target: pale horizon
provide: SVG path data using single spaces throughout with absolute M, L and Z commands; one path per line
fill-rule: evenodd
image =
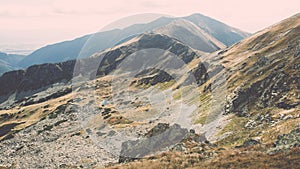
M 35 0 L 29 0 L 25 1 L 17 0 L 0 0 L 0 19 L 1 23 L 0 32 L 0 51 L 11 53 L 16 53 L 16 51 L 27 52 L 37 49 L 46 45 L 77 38 L 81 36 L 97 32 L 115 21 L 128 16 L 146 13 L 160 14 L 177 17 L 186 16 L 196 13 L 199 13 L 208 16 L 231 26 L 247 32 L 254 33 L 298 13 L 299 2 L 297 0 L 275 1 L 268 0 L 264 1 L 252 0 L 254 1 L 246 1 L 230 0 L 226 1 L 214 0 L 206 0 L 202 1 L 196 0 L 184 0 L 186 1 L 172 0 L 161 1 L 155 0 L 129 0 L 124 3 L 124 1 L 118 0 L 107 1 L 89 0 L 82 2 L 67 0 L 45 0 L 41 1 Z M 148 22 L 156 18 L 154 14 L 153 17 L 138 20 L 138 22 Z

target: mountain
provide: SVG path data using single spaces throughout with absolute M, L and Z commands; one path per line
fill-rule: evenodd
M 82 47 L 86 42 L 89 39 L 90 35 L 88 35 L 69 41 L 61 42 L 56 44 L 48 45 L 37 50 L 32 53 L 24 58 L 19 63 L 22 67 L 26 68 L 32 65 L 38 64 L 49 63 L 56 63 L 71 60 L 77 57 Z
M 203 82 L 200 88 L 203 92 L 200 96 L 199 114 L 194 117 L 196 122 L 200 123 L 208 127 L 203 129 L 207 136 L 210 137 L 211 144 L 205 144 L 201 143 L 197 146 L 190 146 L 196 142 L 186 140 L 178 146 L 171 150 L 158 155 L 154 155 L 134 162 L 111 166 L 107 168 L 170 168 L 175 166 L 178 168 L 222 168 L 225 166 L 229 168 L 297 168 L 299 164 L 300 120 L 299 111 L 300 113 L 300 75 L 300 71 L 299 67 L 300 61 L 299 35 L 300 31 L 300 13 L 294 16 L 263 30 L 233 46 L 224 50 L 219 51 L 209 55 L 206 61 L 210 61 L 210 65 L 222 65 L 219 71 L 205 75 L 207 71 L 201 66 L 195 65 L 193 69 L 203 75 Z M 221 105 L 221 109 L 216 109 L 220 112 L 215 114 L 216 104 Z M 210 135 L 209 132 L 213 132 L 215 128 L 217 130 L 216 134 Z M 212 127 L 210 124 L 221 124 Z M 219 97 L 223 98 L 220 102 Z M 225 85 L 225 89 L 221 87 Z M 214 123 L 214 118 L 217 123 Z
M 14 70 L 14 67 L 13 67 L 6 62 L 5 62 L 1 60 L 0 61 L 0 74 L 1 76 L 4 72 L 8 72 Z
M 81 121 L 75 117 L 76 108 L 71 108 L 72 93 L 72 89 L 71 85 L 75 87 L 74 90 L 78 90 L 80 95 L 87 92 L 86 89 L 90 89 L 94 86 L 92 83 L 100 80 L 102 82 L 97 82 L 97 91 L 106 92 L 110 84 L 104 79 L 111 74 L 114 74 L 114 71 L 117 67 L 122 65 L 120 61 L 130 60 L 133 53 L 146 49 L 151 49 L 153 48 L 160 49 L 164 52 L 171 51 L 184 61 L 180 63 L 189 63 L 194 59 L 199 57 L 204 53 L 196 51 L 177 40 L 164 35 L 150 33 L 140 35 L 129 42 L 125 43 L 103 52 L 98 53 L 92 57 L 80 60 L 79 62 L 71 61 L 55 64 L 34 65 L 25 70 L 21 70 L 9 72 L 0 77 L 1 91 L 0 95 L 1 101 L 1 125 L 0 130 L 1 144 L 5 144 L 14 140 L 13 146 L 19 141 L 15 140 L 15 134 L 21 134 L 23 129 L 29 127 L 29 133 L 33 132 L 37 132 L 40 137 L 52 130 L 56 132 L 55 128 L 66 124 L 74 129 L 69 130 L 66 128 L 49 137 L 37 139 L 39 146 L 43 149 L 48 149 L 47 157 L 54 157 L 58 153 L 53 149 L 55 146 L 55 140 L 66 134 L 70 136 L 62 140 L 66 145 L 70 145 L 72 150 L 76 147 L 73 138 L 79 139 L 84 145 L 88 145 L 85 138 L 82 138 L 76 134 L 79 130 L 78 125 Z M 94 154 L 96 158 L 107 157 L 112 156 L 104 150 L 100 150 L 96 145 L 91 147 L 85 147 L 83 156 Z M 26 167 L 38 167 L 36 166 L 53 167 L 57 165 L 52 162 L 47 161 L 29 164 L 22 159 L 32 161 L 26 156 L 21 159 L 20 165 Z M 100 58 L 104 59 L 100 63 L 99 69 L 96 69 L 97 76 L 88 81 L 80 80 L 82 76 L 89 77 L 93 74 L 95 70 L 89 71 L 89 68 L 94 66 L 93 63 L 99 63 Z M 1 156 L 2 164 L 7 164 L 6 159 L 8 156 L 4 155 L 8 149 L 1 146 Z M 14 109 L 17 105 L 24 108 L 14 114 L 7 112 Z M 114 118 L 119 118 L 123 117 L 119 113 L 115 113 L 115 115 L 112 119 L 108 118 L 109 122 L 117 124 L 121 122 L 112 122 Z M 78 154 L 71 152 L 64 152 L 70 155 L 72 160 L 76 160 Z M 160 72 L 155 80 L 157 84 L 161 82 L 160 75 L 164 76 L 167 74 Z M 168 60 L 162 54 L 160 65 L 164 65 Z M 73 69 L 79 66 L 77 64 L 81 65 L 80 70 L 85 70 L 81 73 L 80 71 L 74 74 Z M 38 118 L 32 118 L 33 116 L 27 114 L 29 110 Z M 141 72 L 138 78 L 144 79 L 145 74 Z M 30 149 L 23 147 L 21 151 L 25 152 Z M 73 122 L 69 124 L 69 118 L 75 118 Z M 105 111 L 114 112 L 108 108 L 105 108 Z M 124 118 L 121 123 L 128 123 Z M 115 161 L 114 156 L 108 161 Z M 31 152 L 30 158 L 35 158 Z M 69 113 L 62 113 L 68 109 Z M 150 54 L 156 54 L 152 50 Z M 22 138 L 27 139 L 29 135 Z M 70 81 L 74 76 L 75 80 Z M 31 127 L 36 127 L 31 131 Z M 103 99 L 102 95 L 99 101 Z M 78 77 L 79 81 L 75 81 Z M 20 130 L 15 128 L 20 127 Z M 18 122 L 11 122 L 16 120 Z
M 191 22 L 181 19 L 183 20 L 177 19 L 179 20 L 175 20 L 168 24 L 162 27 L 155 29 L 154 32 L 157 33 L 163 34 L 177 39 L 195 49 L 206 52 L 213 52 L 218 50 L 223 49 L 226 47 L 224 44 L 217 40 L 213 37 Z
M 106 75 L 112 72 L 116 67 L 119 61 L 129 56 L 133 53 L 145 48 L 154 48 L 171 51 L 175 54 L 182 57 L 183 62 L 189 62 L 198 55 L 204 53 L 197 51 L 195 52 L 187 46 L 177 40 L 164 35 L 156 34 L 150 33 L 152 34 L 143 34 L 131 40 L 129 44 L 125 43 L 118 46 L 107 51 L 101 52 L 93 56 L 93 57 L 80 60 L 76 63 L 83 66 L 81 71 L 87 71 L 81 74 L 93 74 L 93 68 L 98 69 L 97 75 Z M 23 94 L 29 91 L 29 95 L 33 94 L 30 92 L 39 92 L 43 88 L 51 87 L 53 84 L 62 82 L 67 83 L 74 77 L 80 75 L 73 72 L 75 67 L 80 65 L 75 65 L 76 61 L 74 60 L 64 62 L 55 64 L 48 64 L 35 65 L 23 70 L 18 70 L 5 73 L 0 77 L 1 90 L 0 91 L 0 98 L 2 97 L 6 98 L 13 94 L 15 95 L 16 102 L 20 98 L 27 97 Z M 99 64 L 99 69 L 93 65 Z M 176 50 L 179 48 L 184 50 Z
M 96 53 L 88 58 L 51 64 L 34 65 L 25 70 L 8 72 L 0 77 L 0 97 L 1 101 L 0 120 L 0 162 L 5 168 L 19 166 L 26 168 L 185 168 L 266 168 L 295 168 L 299 167 L 300 117 L 300 83 L 299 79 L 300 51 L 299 45 L 300 15 L 298 14 L 277 24 L 263 30 L 227 48 L 211 53 L 200 52 L 174 37 L 173 30 L 182 30 L 180 21 L 170 22 L 172 29 L 166 31 L 170 36 L 160 33 L 160 29 L 150 33 L 143 33 L 113 47 Z M 192 41 L 196 41 L 200 37 L 207 42 L 214 41 L 206 36 L 199 36 Z M 184 21 L 187 31 L 195 25 Z M 191 32 L 196 35 L 200 30 L 193 28 Z
M 121 30 L 117 29 L 109 31 L 101 32 L 75 39 L 75 40 L 63 42 L 57 44 L 49 45 L 38 50 L 29 55 L 20 62 L 23 67 L 27 67 L 35 64 L 50 63 L 56 63 L 78 58 L 76 57 L 87 57 L 98 51 L 105 50 L 132 38 L 142 33 L 149 32 L 164 26 L 169 25 L 168 27 L 172 29 L 177 34 L 178 31 L 184 31 L 183 35 L 187 35 L 190 37 L 191 35 L 200 36 L 200 37 L 192 40 L 189 44 L 196 42 L 200 45 L 206 45 L 207 42 L 202 42 L 203 38 L 210 36 L 210 40 L 214 39 L 209 45 L 215 46 L 205 51 L 210 51 L 223 47 L 222 43 L 229 46 L 250 35 L 249 34 L 238 30 L 205 16 L 198 14 L 200 15 L 193 15 L 189 17 L 181 18 L 170 18 L 162 17 L 156 20 L 146 24 L 138 24 L 130 26 Z M 177 26 L 170 23 L 178 19 L 190 21 L 189 25 L 183 22 L 177 22 Z M 193 29 L 198 26 L 197 33 L 191 31 L 191 23 L 193 23 Z M 190 39 L 180 36 L 178 40 L 182 39 L 185 42 Z M 215 39 L 220 39 L 218 43 Z M 181 23 L 180 28 L 176 30 Z M 220 25 L 220 29 L 216 27 Z M 183 27 L 188 26 L 187 29 Z M 202 47 L 205 49 L 208 47 Z M 202 49 L 201 47 L 197 47 L 198 48 Z M 216 42 L 217 44 L 212 44 Z
M 0 75 L 1 75 L 5 72 L 11 71 L 14 70 L 22 68 L 18 65 L 19 61 L 23 59 L 25 56 L 22 55 L 8 54 L 1 52 L 0 53 Z
M 179 95 L 188 101 L 190 105 L 196 104 L 198 108 L 195 114 L 191 117 L 195 122 L 203 125 L 202 131 L 210 143 L 204 143 L 192 134 L 186 137 L 168 151 L 136 159 L 132 157 L 126 159 L 122 158 L 121 163 L 106 168 L 225 168 L 269 168 L 297 168 L 299 164 L 300 120 L 300 92 L 300 71 L 299 67 L 300 61 L 299 35 L 300 31 L 300 13 L 277 24 L 265 29 L 229 48 L 201 57 L 203 63 L 196 64 L 192 60 L 191 69 L 199 85 L 200 95 L 194 95 L 189 92 Z M 148 132 L 156 131 L 169 141 L 167 128 L 172 127 L 159 124 Z M 141 142 L 135 143 L 125 143 L 125 151 L 131 152 L 136 149 L 140 153 L 145 152 L 139 149 Z M 153 145 L 153 142 L 146 142 L 142 144 L 146 147 Z M 191 90 L 187 86 L 180 91 Z M 161 144 L 165 140 L 155 140 Z M 185 117 L 182 113 L 181 120 Z M 180 130 L 173 135 L 177 135 Z
M 42 48 L 35 51 L 20 62 L 20 64 L 26 67 L 30 66 L 34 64 L 51 63 L 56 63 L 69 60 L 75 59 L 81 57 L 81 58 L 90 56 L 96 52 L 112 47 L 127 38 L 136 36 L 141 33 L 149 31 L 155 28 L 170 22 L 170 19 L 166 18 L 161 18 L 148 24 L 143 24 L 133 25 L 123 29 L 124 30 L 116 29 L 112 30 L 103 32 L 99 32 L 91 35 L 89 35 L 73 40 L 47 46 Z
M 12 66 L 17 66 L 19 61 L 22 61 L 20 60 L 24 59 L 25 56 L 23 55 L 12 54 L 8 54 L 1 52 L 0 53 L 0 60 L 7 62 L 9 64 L 14 65 Z
M 224 44 L 229 47 L 230 46 L 237 42 L 238 42 L 246 37 L 250 36 L 251 34 L 244 32 L 235 28 L 229 26 L 221 22 L 206 16 L 199 14 L 193 14 L 193 15 L 185 17 L 182 18 L 190 21 L 201 28 L 203 30 Z

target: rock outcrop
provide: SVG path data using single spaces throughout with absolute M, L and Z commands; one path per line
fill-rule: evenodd
M 170 75 L 164 71 L 162 70 L 160 70 L 153 68 L 151 69 L 144 70 L 136 75 L 136 76 L 134 77 L 139 79 L 132 82 L 132 84 L 141 85 L 155 85 L 159 83 L 169 82 L 170 81 L 175 79 Z

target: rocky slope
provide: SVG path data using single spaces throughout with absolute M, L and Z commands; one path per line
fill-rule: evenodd
M 221 111 L 224 119 L 229 119 L 220 121 L 227 124 L 216 134 L 209 139 L 214 142 L 214 146 L 203 149 L 203 146 L 194 144 L 192 150 L 179 150 L 145 158 L 134 162 L 118 165 L 114 165 L 108 168 L 298 168 L 299 164 L 299 131 L 300 126 L 299 91 L 300 82 L 299 71 L 300 14 L 296 15 L 266 29 L 261 31 L 256 34 L 229 48 L 207 56 L 206 59 L 210 60 L 210 64 L 223 65 L 212 73 L 206 73 L 210 70 L 200 65 L 194 67 L 194 72 L 205 72 L 199 74 L 203 77 L 201 82 L 203 91 L 201 98 L 204 102 L 200 107 L 197 122 L 207 125 L 212 122 L 208 120 L 214 109 L 206 109 L 211 106 L 209 102 L 211 93 L 214 91 L 213 84 L 219 84 L 221 76 L 226 77 L 226 92 L 221 94 L 226 94 L 225 103 L 222 107 Z M 215 155 L 209 156 L 210 153 Z
M 5 73 L 0 79 L 1 88 L 0 92 L 1 102 L 3 102 L 9 97 L 14 94 L 16 101 L 22 98 L 29 96 L 46 89 L 57 83 L 69 83 L 73 77 L 84 74 L 90 78 L 94 75 L 101 76 L 106 75 L 113 71 L 120 62 L 125 58 L 138 50 L 150 48 L 155 48 L 169 51 L 180 57 L 184 62 L 188 63 L 196 57 L 199 57 L 203 52 L 194 51 L 190 48 L 182 43 L 165 35 L 153 34 L 143 34 L 134 39 L 128 44 L 121 45 L 110 50 L 102 52 L 93 56 L 92 58 L 83 59 L 77 62 L 74 60 L 55 64 L 45 64 L 32 66 L 27 69 L 14 71 Z M 74 66 L 75 69 L 79 67 L 82 68 L 78 72 L 74 71 Z
M 260 32 L 226 49 L 209 54 L 198 51 L 173 38 L 159 34 L 143 34 L 117 46 L 94 55 L 90 59 L 48 65 L 52 71 L 42 65 L 31 67 L 39 78 L 25 76 L 27 71 L 13 71 L 0 77 L 1 88 L 6 82 L 19 78 L 20 83 L 7 86 L 1 90 L 5 98 L 1 105 L 7 108 L 0 110 L 0 157 L 0 164 L 6 167 L 12 166 L 18 168 L 100 168 L 105 166 L 112 168 L 249 168 L 297 168 L 299 164 L 300 93 L 299 63 L 300 59 L 299 51 L 300 15 L 298 14 Z M 21 94 L 28 96 L 20 100 L 15 100 L 15 92 L 22 86 Z M 71 66 L 62 66 L 71 62 L 75 69 L 71 76 L 76 78 L 69 82 Z M 46 75 L 50 81 L 38 80 Z M 57 73 L 58 79 L 54 78 Z
M 161 103 L 146 97 L 149 92 L 155 97 L 160 97 L 160 90 L 151 86 L 167 83 L 173 84 L 176 69 L 181 67 L 204 54 L 191 48 L 176 40 L 164 35 L 156 34 L 143 34 L 128 42 L 97 54 L 90 58 L 77 61 L 71 61 L 55 64 L 46 64 L 32 66 L 25 70 L 9 72 L 0 77 L 2 102 L 1 119 L 1 153 L 1 164 L 9 165 L 14 164 L 20 167 L 32 168 L 41 167 L 60 167 L 72 165 L 80 165 L 87 167 L 119 161 L 120 152 L 126 150 L 121 143 L 140 137 L 139 133 L 145 133 L 160 122 L 168 124 L 180 114 L 171 118 L 167 115 L 179 109 L 179 102 L 173 103 L 166 114 L 160 114 Z M 126 86 L 123 78 L 112 79 L 108 78 L 111 74 L 115 78 L 119 76 L 114 70 L 132 71 L 134 69 L 126 70 L 127 66 L 122 69 L 122 64 L 136 56 L 141 59 L 142 55 L 134 55 L 135 52 L 156 48 L 148 54 L 157 54 L 160 66 L 164 66 L 170 59 L 163 54 L 168 51 L 174 55 L 180 62 L 167 68 L 163 71 L 152 69 L 140 72 L 137 66 L 138 73 L 127 84 L 133 88 L 135 97 L 140 99 L 133 101 L 124 99 L 122 95 L 110 92 L 111 87 L 118 88 L 115 92 L 124 92 Z M 80 81 L 70 81 L 74 77 L 83 78 L 87 76 L 90 82 Z M 109 106 L 100 107 L 102 99 L 111 99 Z M 89 91 L 93 89 L 97 92 L 96 99 L 88 95 Z M 187 129 L 183 128 L 184 133 L 179 136 L 176 140 L 184 139 Z M 98 123 L 91 123 L 85 116 L 91 116 Z M 171 145 L 157 146 L 157 150 L 163 149 Z M 170 140 L 176 132 L 169 131 Z M 193 110 L 186 105 L 185 110 L 190 112 Z M 145 112 L 137 116 L 133 115 L 140 111 Z M 97 129 L 105 124 L 106 127 L 101 130 Z M 59 143 L 63 147 L 55 149 Z M 74 67 L 80 69 L 76 72 L 73 71 Z M 98 146 L 93 145 L 94 141 L 98 142 Z M 15 156 L 11 157 L 10 152 L 14 152 Z M 141 82 L 133 86 L 134 81 Z M 173 72 L 172 76 L 168 75 L 169 71 Z M 146 138 L 146 143 L 142 142 L 142 148 L 147 142 Z M 81 145 L 91 145 L 89 148 Z M 87 107 L 94 105 L 91 110 Z M 60 151 L 61 148 L 69 151 Z M 148 61 L 144 58 L 142 63 Z M 86 151 L 85 155 L 80 152 Z M 141 88 L 142 84 L 147 86 Z M 144 155 L 154 152 L 150 151 Z M 145 58 L 150 58 L 146 54 Z M 119 88 L 118 84 L 123 84 Z

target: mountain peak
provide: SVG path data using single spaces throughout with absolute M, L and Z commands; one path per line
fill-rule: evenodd
M 180 41 L 186 44 L 195 49 L 206 52 L 213 52 L 217 50 L 222 49 L 226 47 L 223 43 L 219 41 L 208 33 L 190 21 L 185 19 L 180 18 L 174 20 L 170 23 L 160 28 L 155 29 L 154 32 L 167 35 Z
M 22 67 L 28 67 L 35 64 L 54 63 L 62 62 L 68 60 L 76 59 L 79 57 L 88 57 L 97 52 L 108 49 L 127 41 L 140 34 L 154 31 L 157 29 L 164 27 L 168 28 L 173 27 L 173 32 L 171 33 L 166 30 L 163 31 L 168 35 L 186 43 L 188 37 L 192 37 L 191 35 L 202 35 L 196 39 L 191 38 L 192 40 L 188 45 L 193 44 L 192 48 L 209 52 L 223 48 L 222 44 L 229 46 L 241 40 L 249 35 L 246 33 L 233 28 L 220 22 L 201 14 L 193 14 L 193 15 L 186 17 L 173 18 L 161 17 L 149 23 L 132 25 L 122 29 L 117 29 L 110 31 L 96 33 L 92 35 L 78 38 L 71 41 L 67 41 L 55 44 L 49 45 L 35 51 L 22 60 L 20 63 Z M 173 21 L 173 26 L 169 25 L 172 21 L 180 19 L 186 20 L 190 24 L 176 23 L 182 28 L 178 29 L 174 29 L 176 25 Z M 192 32 L 191 29 L 195 29 L 198 33 Z M 203 39 L 208 42 L 203 43 Z M 201 48 L 202 43 L 205 47 Z M 206 38 L 208 34 L 210 38 Z M 220 43 L 216 43 L 217 39 Z M 178 34 L 178 37 L 173 35 Z

